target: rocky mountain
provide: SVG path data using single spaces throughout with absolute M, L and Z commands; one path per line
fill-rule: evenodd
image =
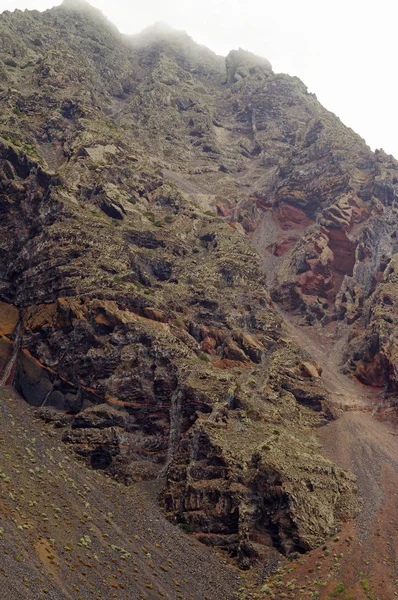
M 274 73 L 269 62 L 239 48 L 223 59 L 193 41 L 187 34 L 157 24 L 136 36 L 123 36 L 95 9 L 86 3 L 67 0 L 59 7 L 47 11 L 3 12 L 0 16 L 0 367 L 2 386 L 11 385 L 49 426 L 62 429 L 62 441 L 86 464 L 128 485 L 155 480 L 161 482 L 159 501 L 169 519 L 206 544 L 220 548 L 243 568 L 316 548 L 358 512 L 354 476 L 323 455 L 318 439 L 318 429 L 361 404 L 371 411 L 372 393 L 355 385 L 356 380 L 381 392 L 384 414 L 393 421 L 396 386 L 395 283 L 398 163 L 382 151 L 372 153 L 363 140 L 323 107 L 298 78 Z M 317 351 L 316 335 L 331 341 L 341 364 L 332 369 Z

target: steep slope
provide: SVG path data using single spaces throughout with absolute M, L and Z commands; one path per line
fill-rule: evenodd
M 0 394 L 0 454 L 1 504 L 0 508 L 1 596 L 5 600 L 20 598 L 50 598 L 54 600 L 76 600 L 83 598 L 135 598 L 140 599 L 213 598 L 220 595 L 229 599 L 235 598 L 236 573 L 206 548 L 166 521 L 153 500 L 154 490 L 137 485 L 128 488 L 115 483 L 97 472 L 90 472 L 75 460 L 62 443 L 60 431 L 50 429 L 37 419 L 11 389 L 1 389 Z
M 1 98 L 0 181 L 0 302 L 0 365 L 5 383 L 12 383 L 30 405 L 41 407 L 44 420 L 59 422 L 59 411 L 65 413 L 63 438 L 87 463 L 126 482 L 163 477 L 161 499 L 169 517 L 183 525 L 203 542 L 224 548 L 246 568 L 258 556 L 307 551 L 338 530 L 341 521 L 356 512 L 353 478 L 322 456 L 313 430 L 337 414 L 341 404 L 325 390 L 318 364 L 292 340 L 267 291 L 264 269 L 275 300 L 286 308 L 303 312 L 307 323 L 342 321 L 362 326 L 347 348 L 347 362 L 359 377 L 378 352 L 381 372 L 392 358 L 393 317 L 385 332 L 384 311 L 374 309 L 385 299 L 391 264 L 377 287 L 393 245 L 394 208 L 390 206 L 396 165 L 392 158 L 370 152 L 362 140 L 325 109 L 297 78 L 274 74 L 269 63 L 242 50 L 231 52 L 225 61 L 180 32 L 156 27 L 132 37 L 123 37 L 90 5 L 68 1 L 51 11 L 3 13 L 0 17 Z M 373 328 L 363 332 L 363 321 L 373 309 Z M 358 345 L 369 353 L 359 357 Z
M 325 600 L 339 597 L 358 600 L 381 600 L 393 598 L 398 594 L 398 557 L 396 552 L 398 525 L 396 510 L 396 499 L 398 464 L 398 454 L 396 422 L 388 423 L 394 413 L 379 402 L 379 392 L 373 388 L 365 387 L 341 372 L 338 367 L 342 355 L 336 352 L 341 344 L 330 332 L 313 327 L 307 328 L 299 325 L 301 317 L 286 315 L 291 336 L 305 347 L 310 347 L 323 369 L 324 382 L 336 404 L 344 410 L 339 418 L 321 428 L 319 434 L 323 449 L 326 455 L 340 466 L 350 469 L 356 476 L 361 510 L 356 518 L 345 524 L 337 536 L 326 541 L 322 547 L 309 552 L 304 556 L 280 564 L 278 570 L 272 572 L 267 564 L 258 566 L 251 571 L 245 582 L 247 595 L 262 598 L 318 598 Z

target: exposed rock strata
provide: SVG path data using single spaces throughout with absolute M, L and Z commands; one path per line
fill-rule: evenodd
M 133 38 L 124 38 L 98 13 L 70 2 L 48 12 L 3 13 L 0 19 L 0 99 L 3 111 L 0 120 L 0 367 L 3 371 L 11 356 L 18 321 L 22 334 L 14 380 L 16 388 L 49 422 L 54 420 L 50 409 L 61 411 L 56 425 L 65 427 L 64 437 L 87 462 L 126 481 L 165 474 L 163 499 L 170 518 L 183 523 L 204 541 L 225 547 L 245 565 L 272 545 L 285 553 L 307 550 L 336 530 L 340 519 L 354 512 L 351 478 L 319 455 L 311 430 L 332 415 L 317 364 L 289 340 L 268 293 L 263 273 L 266 269 L 273 299 L 288 309 L 302 311 L 307 323 L 338 321 L 354 325 L 347 353 L 347 367 L 364 383 L 395 389 L 394 292 L 396 161 L 380 152 L 373 154 L 361 139 L 323 108 L 298 79 L 273 73 L 268 62 L 241 51 L 231 53 L 224 61 L 180 32 L 152 28 Z

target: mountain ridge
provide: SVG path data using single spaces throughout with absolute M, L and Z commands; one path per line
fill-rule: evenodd
M 2 237 L 0 247 L 0 372 L 15 359 L 12 380 L 16 389 L 47 423 L 58 423 L 62 412 L 63 439 L 86 464 L 126 483 L 161 478 L 161 502 L 168 516 L 204 543 L 221 548 L 244 569 L 284 554 L 296 556 L 320 545 L 358 512 L 354 478 L 322 455 L 315 432 L 348 410 L 367 411 L 392 421 L 395 409 L 394 280 L 397 163 L 382 152 L 372 153 L 363 140 L 322 107 L 299 79 L 273 72 L 269 62 L 238 49 L 222 59 L 178 32 L 158 43 L 144 35 L 145 43 L 132 45 L 104 21 L 84 11 L 62 7 L 41 13 L 29 12 L 0 15 L 0 124 Z M 336 392 L 329 372 L 308 351 L 308 345 L 283 322 L 291 318 L 328 339 L 335 349 L 347 335 L 343 371 L 376 389 L 366 394 L 339 373 L 340 391 Z

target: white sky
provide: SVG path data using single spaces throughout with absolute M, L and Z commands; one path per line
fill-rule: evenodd
M 222 0 L 140 0 L 136 5 L 128 0 L 91 0 L 91 4 L 100 9 L 124 33 L 135 33 L 157 21 L 164 21 L 178 29 L 184 29 L 198 42 L 206 45 L 219 54 L 225 55 L 233 48 L 241 47 L 268 58 L 276 72 L 285 72 L 299 77 L 327 108 L 337 114 L 343 122 L 362 136 L 372 148 L 382 148 L 398 157 L 398 112 L 397 39 L 398 3 L 394 0 L 334 0 L 330 3 L 319 0 Z M 28 8 L 42 10 L 60 4 L 60 0 L 0 0 L 0 11 Z

